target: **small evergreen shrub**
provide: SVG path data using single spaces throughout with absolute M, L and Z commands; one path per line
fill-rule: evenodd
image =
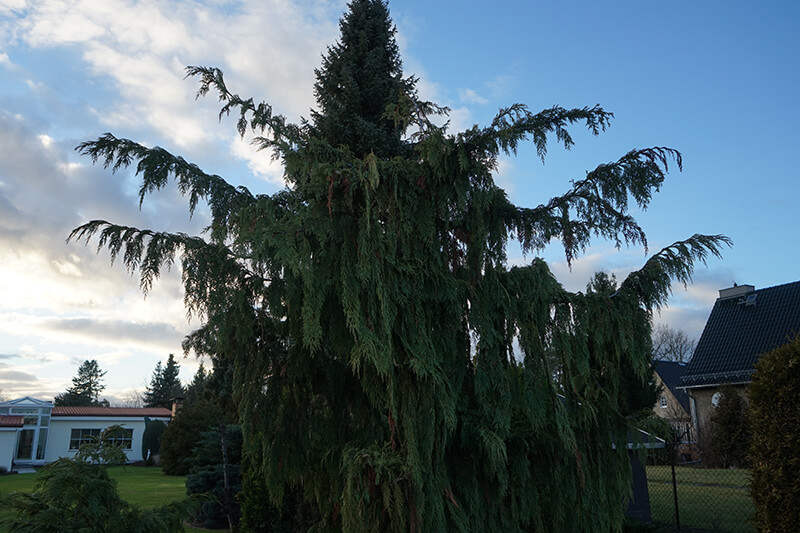
M 800 521 L 800 447 L 797 443 L 800 427 L 800 336 L 793 341 L 762 356 L 756 367 L 756 372 L 750 387 L 750 411 L 753 434 L 751 451 L 752 467 L 751 491 L 755 507 L 756 526 L 759 531 L 771 533 L 783 533 L 796 532 Z
M 240 426 L 228 425 L 225 429 L 225 442 L 227 450 L 228 470 L 228 491 L 225 490 L 223 456 L 220 429 L 212 430 L 203 433 L 190 459 L 191 467 L 186 480 L 187 495 L 205 495 L 209 497 L 200 500 L 198 511 L 194 517 L 194 522 L 206 528 L 227 528 L 229 516 L 233 524 L 238 523 L 241 513 L 236 497 L 242 488 L 241 471 L 242 432 Z
M 737 390 L 729 386 L 720 388 L 721 398 L 711 418 L 712 429 L 711 440 L 714 462 L 718 466 L 724 468 L 745 468 L 749 466 L 749 453 L 751 436 L 747 402 Z
M 152 420 L 146 417 L 145 420 L 145 428 L 142 439 L 142 457 L 148 465 L 152 465 L 156 463 L 156 457 L 159 453 L 161 438 L 166 428 L 166 424 L 160 420 Z
M 166 428 L 161 436 L 161 442 L 159 452 L 160 465 L 166 475 L 185 475 L 189 473 L 190 459 L 201 435 L 215 425 L 219 419 L 219 409 L 215 403 L 207 401 L 202 401 L 190 406 L 184 406 Z

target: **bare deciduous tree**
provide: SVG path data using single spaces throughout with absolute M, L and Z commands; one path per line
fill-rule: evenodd
M 696 343 L 695 339 L 690 339 L 684 331 L 679 329 L 675 329 L 665 324 L 659 324 L 654 328 L 652 336 L 653 348 L 653 359 L 656 360 L 680 362 L 685 363 L 689 361 L 693 354 Z

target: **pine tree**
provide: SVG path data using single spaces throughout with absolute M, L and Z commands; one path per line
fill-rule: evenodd
M 180 366 L 176 361 L 173 354 L 169 354 L 166 365 L 162 366 L 160 361 L 158 362 L 151 378 L 150 384 L 146 389 L 143 400 L 146 407 L 161 407 L 170 408 L 173 400 L 177 397 L 182 397 L 184 393 L 183 387 L 180 381 L 179 376 Z
M 206 397 L 210 376 L 203 363 L 201 362 L 192 380 L 186 388 L 185 395 L 184 408 L 192 404 L 194 404 Z
M 57 406 L 109 406 L 108 400 L 100 400 L 99 395 L 105 389 L 105 385 L 101 382 L 107 371 L 101 371 L 97 360 L 86 360 L 80 366 L 77 374 L 72 380 L 73 386 L 68 388 L 66 392 L 55 396 L 54 403 Z
M 622 368 L 646 382 L 651 349 L 651 312 L 668 298 L 671 281 L 689 282 L 695 262 L 720 253 L 727 237 L 697 235 L 658 251 L 614 289 L 571 293 L 560 286 L 541 258 L 520 267 L 507 267 L 506 244 L 517 239 L 526 255 L 540 251 L 553 239 L 561 240 L 569 263 L 597 236 L 628 245 L 647 244 L 644 232 L 628 212 L 630 200 L 645 208 L 679 152 L 661 147 L 634 150 L 574 181 L 567 192 L 532 209 L 514 205 L 492 179 L 500 154 L 514 154 L 521 142 L 532 142 L 543 159 L 551 136 L 569 149 L 573 141 L 567 127 L 582 123 L 595 135 L 607 128 L 613 115 L 597 106 L 578 109 L 554 107 L 535 114 L 519 103 L 501 110 L 490 125 L 451 135 L 428 118 L 447 109 L 418 100 L 413 77 L 404 79 L 386 3 L 376 0 L 353 0 L 342 22 L 342 40 L 329 50 L 316 77 L 317 108 L 310 122 L 293 125 L 267 105 L 231 93 L 218 68 L 188 67 L 188 74 L 200 78 L 199 96 L 216 91 L 224 104 L 220 114 L 239 113 L 238 132 L 253 131 L 261 148 L 272 150 L 284 163 L 287 188 L 269 196 L 233 186 L 159 147 L 151 148 L 107 134 L 77 149 L 117 171 L 134 163 L 143 180 L 139 199 L 175 180 L 193 211 L 201 200 L 210 205 L 212 222 L 205 238 L 157 232 L 92 221 L 72 231 L 71 240 L 99 235 L 99 243 L 132 269 L 140 268 L 142 288 L 147 292 L 163 267 L 181 255 L 188 311 L 204 318 L 203 326 L 185 339 L 184 348 L 225 363 L 244 436 L 243 524 L 265 523 L 248 512 L 272 513 L 262 502 L 265 492 L 281 510 L 281 520 L 302 529 L 314 523 L 322 531 L 614 531 L 622 526 L 622 505 L 630 486 L 624 441 L 627 435 Z

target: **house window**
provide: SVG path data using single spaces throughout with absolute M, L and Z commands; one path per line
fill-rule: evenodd
M 77 428 L 79 429 L 72 429 L 71 432 L 69 450 L 78 450 L 82 444 L 90 444 L 94 442 L 99 438 L 101 430 L 97 428 L 87 429 Z
M 121 445 L 121 449 L 128 450 L 132 449 L 132 429 L 123 428 L 117 434 L 109 439 L 109 443 L 113 445 Z
M 102 430 L 98 428 L 85 429 L 83 428 L 71 429 L 70 443 L 69 450 L 78 450 L 81 445 L 94 443 L 101 436 Z M 132 429 L 122 428 L 117 434 L 112 436 L 108 439 L 108 443 L 112 445 L 120 445 L 122 449 L 127 450 L 132 449 Z
M 667 401 L 666 397 L 662 395 L 660 398 L 660 407 L 663 408 L 667 408 Z

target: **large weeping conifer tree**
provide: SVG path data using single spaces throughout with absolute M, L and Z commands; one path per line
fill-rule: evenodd
M 98 245 L 141 274 L 141 287 L 147 292 L 163 267 L 180 257 L 188 310 L 203 318 L 202 327 L 187 338 L 184 347 L 228 363 L 245 440 L 244 527 L 256 529 L 273 519 L 298 530 L 314 525 L 315 531 L 618 531 L 630 485 L 625 446 L 614 445 L 628 439 L 623 373 L 644 380 L 650 351 L 650 312 L 666 301 L 671 281 L 687 282 L 694 263 L 718 252 L 726 237 L 697 235 L 659 251 L 622 282 L 601 274 L 582 293 L 564 291 L 540 258 L 523 267 L 507 267 L 506 245 L 513 238 L 530 255 L 559 239 L 570 262 L 597 236 L 624 245 L 646 245 L 645 234 L 628 212 L 630 200 L 644 208 L 661 185 L 670 162 L 680 166 L 679 152 L 661 147 L 634 150 L 574 181 L 566 192 L 535 207 L 516 207 L 493 179 L 499 154 L 513 154 L 521 142 L 532 142 L 543 158 L 551 138 L 568 148 L 573 144 L 567 126 L 580 123 L 596 134 L 607 128 L 612 115 L 599 107 L 568 109 L 553 107 L 534 114 L 521 104 L 501 109 L 491 124 L 452 135 L 429 119 L 448 110 L 418 99 L 414 77 L 404 77 L 387 5 L 381 0 L 353 0 L 341 22 L 341 40 L 329 49 L 316 76 L 317 107 L 308 123 L 292 124 L 267 105 L 230 92 L 219 69 L 188 67 L 200 82 L 199 94 L 216 93 L 224 104 L 219 116 L 236 113 L 240 135 L 252 130 L 260 147 L 273 151 L 285 167 L 286 188 L 270 196 L 235 187 L 159 147 L 151 148 L 108 134 L 79 146 L 80 152 L 116 171 L 133 164 L 142 180 L 140 199 L 174 179 L 194 210 L 201 200 L 209 204 L 213 222 L 204 236 L 163 233 L 92 221 L 72 231 L 71 239 L 98 237 Z

